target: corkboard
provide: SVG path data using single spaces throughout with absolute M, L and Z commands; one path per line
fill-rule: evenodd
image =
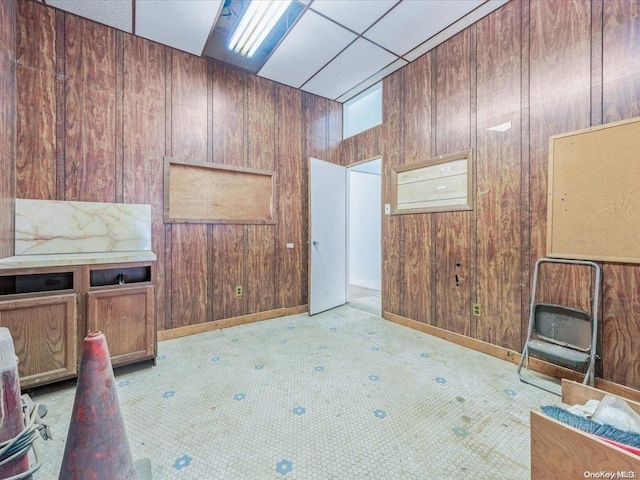
M 164 222 L 169 223 L 215 223 L 238 224 L 276 224 L 274 211 L 275 179 L 275 172 L 208 163 L 186 162 L 165 156 Z
M 640 119 L 636 118 L 587 129 L 550 137 L 548 191 L 547 257 L 596 260 L 629 263 L 640 263 Z

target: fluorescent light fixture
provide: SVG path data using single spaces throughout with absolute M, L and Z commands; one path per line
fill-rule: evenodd
M 488 128 L 485 130 L 492 131 L 505 132 L 512 128 L 512 126 L 511 122 L 507 122 L 505 123 Z
M 252 57 L 262 43 L 291 3 L 292 0 L 253 0 L 249 5 L 238 26 L 231 38 L 228 47 L 243 56 Z

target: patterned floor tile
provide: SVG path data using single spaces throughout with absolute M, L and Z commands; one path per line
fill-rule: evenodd
M 524 479 L 529 478 L 529 410 L 544 404 L 558 404 L 558 397 L 520 382 L 512 364 L 383 320 L 380 316 L 350 304 L 315 316 L 301 314 L 160 342 L 157 366 L 143 364 L 116 369 L 116 389 L 134 459 L 149 458 L 154 479 L 309 479 Z M 32 391 L 33 399 L 49 406 L 47 419 L 55 438 L 40 444 L 44 463 L 34 480 L 58 478 L 75 391 L 73 381 Z

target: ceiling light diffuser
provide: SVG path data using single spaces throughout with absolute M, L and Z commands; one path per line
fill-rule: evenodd
M 238 26 L 232 36 L 228 45 L 229 49 L 241 55 L 250 57 L 254 54 L 278 21 L 290 5 L 292 0 L 253 0 L 249 5 Z

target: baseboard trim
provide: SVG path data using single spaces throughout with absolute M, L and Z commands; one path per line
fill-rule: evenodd
M 308 305 L 301 305 L 296 307 L 282 308 L 246 315 L 234 317 L 192 325 L 177 328 L 158 332 L 158 341 L 163 341 L 216 330 L 265 320 L 290 315 L 300 314 L 308 311 Z
M 388 312 L 383 312 L 383 318 L 394 323 L 408 327 L 483 353 L 505 360 L 517 365 L 522 357 L 519 352 L 465 336 L 458 333 L 452 332 L 405 317 Z M 548 376 L 560 379 L 564 378 L 579 382 L 583 381 L 584 375 L 568 369 L 534 358 L 529 358 L 529 367 L 533 370 Z M 624 397 L 634 401 L 640 401 L 640 391 L 606 380 L 596 378 L 594 386 L 598 389 Z

